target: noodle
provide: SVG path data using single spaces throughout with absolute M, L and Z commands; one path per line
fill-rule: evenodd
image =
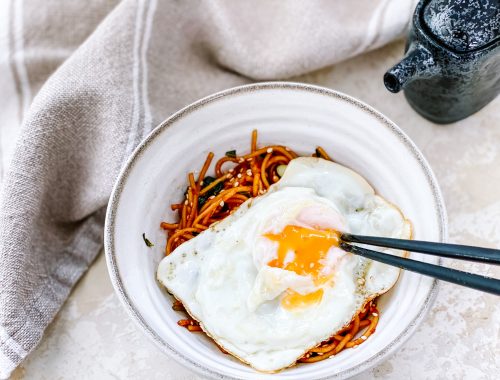
M 173 223 L 162 222 L 160 227 L 168 232 L 166 248 L 167 256 L 182 243 L 193 238 L 206 229 L 213 223 L 220 221 L 232 213 L 247 200 L 265 193 L 273 183 L 277 182 L 280 177 L 277 170 L 279 165 L 286 165 L 298 155 L 287 147 L 276 145 L 257 148 L 257 130 L 252 132 L 250 153 L 242 156 L 237 156 L 235 151 L 228 152 L 215 163 L 215 172 L 216 178 L 206 176 L 215 153 L 209 152 L 196 181 L 193 172 L 188 174 L 188 184 L 183 201 L 170 206 L 173 211 L 178 211 L 180 221 Z M 364 342 L 370 335 L 374 333 L 379 319 L 375 301 L 371 300 L 365 305 L 349 324 L 345 326 L 334 335 L 309 351 L 297 361 L 304 363 L 317 362 L 337 354 L 346 348 L 352 348 Z M 203 331 L 199 323 L 190 318 L 177 321 L 179 325 L 193 332 Z M 332 160 L 322 147 L 317 147 L 313 156 Z M 181 301 L 175 300 L 172 307 L 176 311 L 186 311 Z M 228 170 L 223 172 L 223 166 L 230 163 L 234 165 Z
M 256 150 L 257 142 L 257 130 L 253 130 L 252 132 L 251 145 L 251 152 L 254 152 Z
M 162 222 L 160 225 L 161 228 L 165 230 L 174 230 L 178 228 L 179 226 L 179 224 L 177 223 L 170 223 Z
M 198 189 L 200 189 L 202 185 L 203 179 L 204 179 L 214 155 L 212 152 L 210 152 L 207 157 L 203 166 L 199 174 L 197 185 Z

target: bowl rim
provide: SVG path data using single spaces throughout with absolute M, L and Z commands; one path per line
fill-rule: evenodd
M 397 137 L 408 149 L 411 154 L 416 158 L 424 172 L 428 183 L 432 191 L 439 223 L 439 240 L 443 242 L 447 241 L 448 235 L 448 221 L 443 197 L 435 176 L 426 159 L 412 140 L 393 122 L 381 113 L 365 103 L 353 97 L 338 91 L 316 85 L 294 82 L 260 82 L 235 87 L 220 91 L 200 99 L 184 107 L 167 118 L 155 128 L 138 144 L 121 169 L 111 193 L 106 213 L 104 232 L 104 247 L 108 270 L 113 287 L 125 309 L 132 319 L 149 338 L 153 340 L 162 351 L 189 369 L 206 377 L 221 379 L 240 379 L 210 369 L 183 355 L 159 336 L 147 323 L 126 292 L 117 265 L 114 240 L 115 230 L 115 219 L 120 200 L 121 194 L 131 171 L 137 161 L 156 137 L 180 119 L 204 106 L 225 98 L 253 92 L 272 90 L 283 90 L 302 91 L 331 97 L 351 104 L 375 117 Z M 315 379 L 322 380 L 344 378 L 353 376 L 369 369 L 391 354 L 411 336 L 424 319 L 434 302 L 438 292 L 439 281 L 435 279 L 421 309 L 417 315 L 403 331 L 383 349 L 357 366 L 338 373 Z M 441 264 L 440 258 L 437 264 Z

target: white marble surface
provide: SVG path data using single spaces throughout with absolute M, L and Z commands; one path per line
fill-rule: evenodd
M 381 80 L 384 71 L 402 56 L 403 42 L 397 42 L 376 51 L 297 79 L 301 81 L 319 84 L 350 94 L 372 105 L 398 124 L 416 143 L 430 162 L 442 188 L 448 211 L 450 224 L 450 241 L 500 248 L 500 97 L 476 114 L 463 121 L 447 126 L 435 125 L 418 116 L 406 102 L 402 94 L 392 95 L 385 90 Z M 169 379 L 197 379 L 198 377 L 163 354 L 139 331 L 127 316 L 114 293 L 110 282 L 103 254 L 79 283 L 59 314 L 49 328 L 41 344 L 13 375 L 13 379 Z M 499 377 L 500 363 L 500 303 L 496 297 L 453 285 L 442 284 L 437 300 L 428 317 L 415 335 L 390 359 L 355 379 L 493 379 Z M 500 268 L 489 268 L 485 265 L 447 262 L 448 266 L 500 277 Z

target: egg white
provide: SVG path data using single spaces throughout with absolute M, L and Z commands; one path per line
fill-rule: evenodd
M 282 179 L 264 195 L 246 202 L 234 213 L 180 246 L 160 263 L 156 277 L 177 299 L 181 300 L 189 314 L 200 323 L 204 331 L 228 352 L 260 371 L 273 372 L 292 365 L 306 352 L 334 334 L 351 321 L 360 308 L 369 300 L 389 290 L 398 279 L 399 269 L 358 257 L 334 247 L 328 253 L 325 268 L 334 270 L 333 284 L 322 285 L 323 295 L 320 303 L 295 310 L 284 309 L 279 300 L 288 288 L 305 295 L 318 288 L 309 277 L 266 265 L 275 254 L 275 245 L 262 237 L 266 233 L 279 233 L 286 225 L 307 223 L 309 217 L 326 229 L 336 225 L 345 232 L 401 238 L 410 238 L 411 225 L 396 207 L 375 194 L 373 189 L 360 175 L 341 165 L 317 158 L 296 158 L 290 162 Z M 402 255 L 400 251 L 386 250 L 391 253 Z

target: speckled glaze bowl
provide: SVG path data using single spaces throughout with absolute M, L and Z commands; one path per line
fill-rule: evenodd
M 259 129 L 259 144 L 281 144 L 289 146 L 299 153 L 309 153 L 318 145 L 323 146 L 335 160 L 359 172 L 387 199 L 398 205 L 412 222 L 416 239 L 442 241 L 446 240 L 446 220 L 444 206 L 436 180 L 422 154 L 403 132 L 383 115 L 358 100 L 334 91 L 310 85 L 275 82 L 238 87 L 209 96 L 182 109 L 158 126 L 137 148 L 127 162 L 118 178 L 109 203 L 105 231 L 105 250 L 110 275 L 116 292 L 132 319 L 165 353 L 199 374 L 213 379 L 343 379 L 361 372 L 383 361 L 416 331 L 432 304 L 437 290 L 437 281 L 409 272 L 402 273 L 395 287 L 379 300 L 381 317 L 376 333 L 358 348 L 344 351 L 328 360 L 311 364 L 301 364 L 276 374 L 262 374 L 221 351 L 204 335 L 190 333 L 175 323 L 184 316 L 171 308 L 172 299 L 156 281 L 155 271 L 164 254 L 165 234 L 159 227 L 161 221 L 174 218 L 168 204 L 181 200 L 186 184 L 186 172 L 198 170 L 209 150 L 220 156 L 232 148 L 242 152 L 249 149 L 251 130 Z M 438 258 L 411 253 L 412 258 L 437 264 Z M 143 232 L 155 244 L 149 249 L 142 238 Z

